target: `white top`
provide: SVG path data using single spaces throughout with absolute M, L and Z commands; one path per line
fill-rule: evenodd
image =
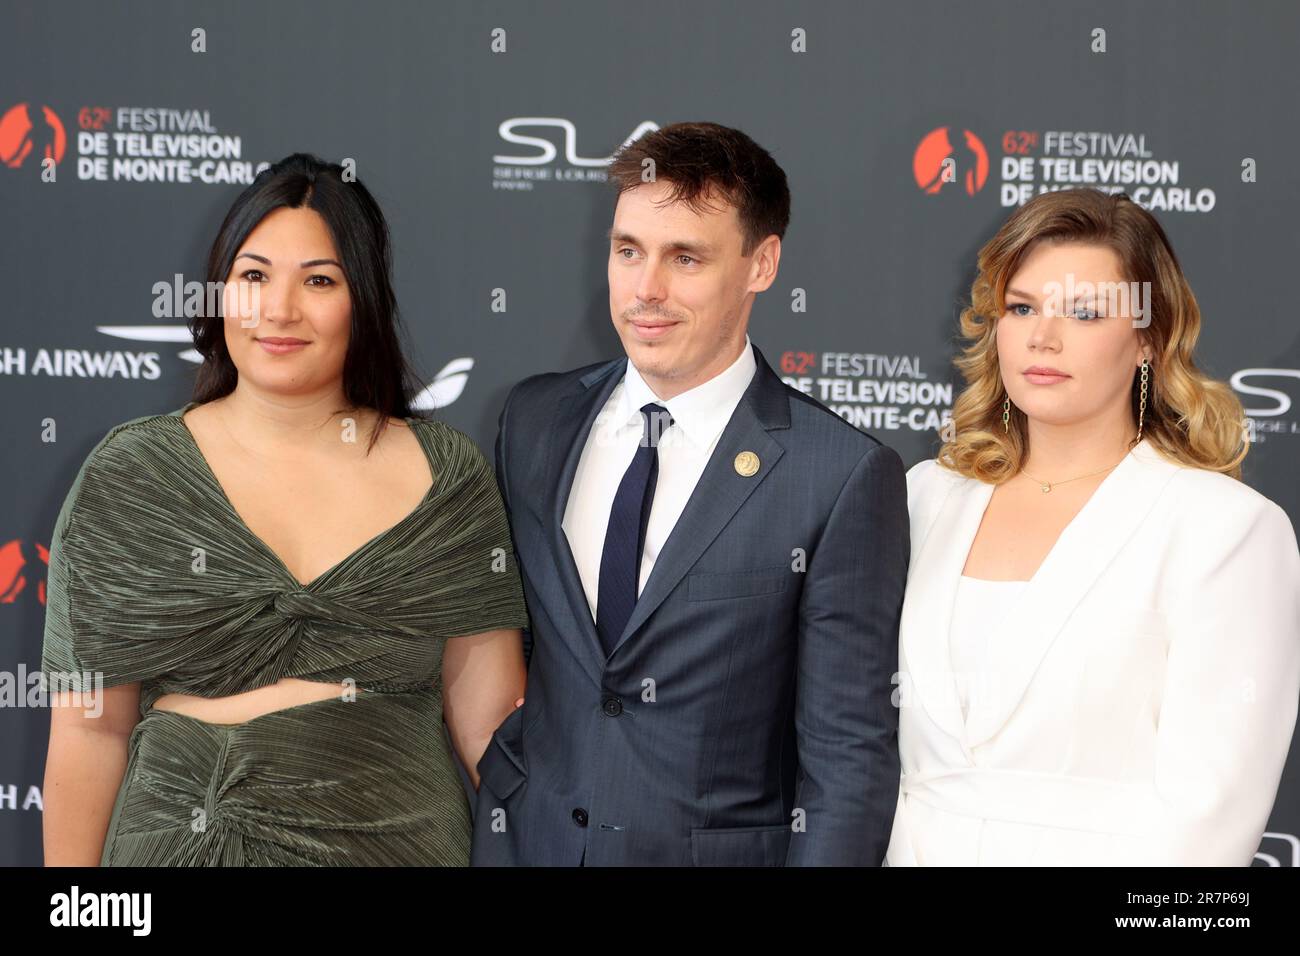
M 981 579 L 960 575 L 949 632 L 951 661 L 963 718 L 968 716 L 971 687 L 983 678 L 990 643 L 1000 622 L 1027 584 L 1027 581 Z
M 658 473 L 642 556 L 637 591 L 639 596 L 653 568 L 656 559 L 682 513 L 720 437 L 758 367 L 747 335 L 744 349 L 732 365 L 713 378 L 668 400 L 660 400 L 629 361 L 623 381 L 611 393 L 588 435 L 569 495 L 562 525 L 575 561 L 592 615 L 596 617 L 600 563 L 609 517 L 616 491 L 644 435 L 641 407 L 652 402 L 666 407 L 674 423 L 662 432 L 658 444 Z

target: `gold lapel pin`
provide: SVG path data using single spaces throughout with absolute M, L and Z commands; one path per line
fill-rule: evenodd
M 743 477 L 750 477 L 757 473 L 760 467 L 760 461 L 757 455 L 751 451 L 743 451 L 737 455 L 734 461 L 734 467 L 736 472 Z

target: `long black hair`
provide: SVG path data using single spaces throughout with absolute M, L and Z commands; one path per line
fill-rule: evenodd
M 420 386 L 400 346 L 398 308 L 391 278 L 392 263 L 388 225 L 374 197 L 358 179 L 344 180 L 344 168 L 307 153 L 295 153 L 263 170 L 235 201 L 224 220 L 210 250 L 207 265 L 207 282 L 225 282 L 241 245 L 265 217 L 278 208 L 310 208 L 323 217 L 341 261 L 352 304 L 350 339 L 343 370 L 343 392 L 351 407 L 373 407 L 379 414 L 367 448 L 371 448 L 391 417 L 411 417 L 410 403 Z M 226 347 L 223 310 L 216 315 L 200 314 L 188 322 L 197 351 L 204 357 L 195 381 L 193 401 L 200 404 L 224 397 L 234 390 L 239 376 Z

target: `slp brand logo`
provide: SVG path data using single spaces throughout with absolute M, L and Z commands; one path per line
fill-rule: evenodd
M 989 163 L 987 151 L 981 140 L 970 130 L 961 130 L 962 147 L 954 146 L 949 127 L 939 127 L 927 134 L 919 143 L 913 157 L 913 174 L 918 187 L 928 194 L 938 194 L 946 184 L 960 182 L 969 196 L 983 188 L 988 177 Z
M 555 160 L 557 153 L 555 146 L 550 140 L 539 136 L 526 136 L 515 131 L 521 127 L 537 127 L 561 129 L 564 133 L 565 160 L 569 165 L 579 167 L 599 167 L 608 165 L 612 157 L 586 158 L 577 155 L 577 135 L 575 123 L 567 119 L 552 117 L 525 117 L 508 119 L 499 124 L 499 135 L 507 142 L 538 148 L 539 154 L 531 156 L 493 155 L 494 163 L 517 165 L 545 165 Z M 657 125 L 649 121 L 644 121 L 635 128 L 622 145 L 633 142 L 646 132 L 659 129 Z
M 51 108 L 21 102 L 7 111 L 0 119 L 0 162 L 11 168 L 21 167 L 30 156 L 35 156 L 37 165 L 45 158 L 53 159 L 56 164 L 62 160 L 66 147 L 66 134 L 63 124 Z
M 1235 390 L 1241 393 L 1270 399 L 1276 403 L 1274 407 L 1245 408 L 1246 415 L 1266 417 L 1285 415 L 1292 407 L 1292 399 L 1288 393 L 1280 389 L 1246 384 L 1246 379 L 1264 379 L 1300 380 L 1300 370 L 1279 368 L 1252 368 L 1239 370 L 1231 376 L 1230 383 Z
M 1300 839 L 1293 834 L 1278 832 L 1264 832 L 1262 836 L 1261 847 L 1256 851 L 1254 859 L 1262 862 L 1266 867 L 1300 867 Z
M 1234 390 L 1244 396 L 1255 396 L 1266 401 L 1261 405 L 1244 407 L 1248 441 L 1265 441 L 1269 435 L 1300 435 L 1300 420 L 1291 415 L 1294 405 L 1292 394 L 1300 391 L 1300 369 L 1276 368 L 1250 368 L 1238 370 L 1231 376 L 1230 383 Z M 1266 387 L 1266 383 L 1275 387 Z M 1243 399 L 1244 406 L 1248 399 Z

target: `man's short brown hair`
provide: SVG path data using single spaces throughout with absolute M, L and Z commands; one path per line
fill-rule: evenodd
M 668 182 L 674 189 L 668 201 L 681 201 L 697 212 L 705 210 L 710 193 L 715 191 L 736 207 L 742 231 L 742 254 L 748 256 L 767 235 L 784 236 L 790 216 L 790 197 L 785 173 L 768 152 L 743 132 L 710 122 L 675 123 L 648 133 L 617 151 L 609 168 L 609 180 L 618 188 L 619 194 L 648 182 Z

